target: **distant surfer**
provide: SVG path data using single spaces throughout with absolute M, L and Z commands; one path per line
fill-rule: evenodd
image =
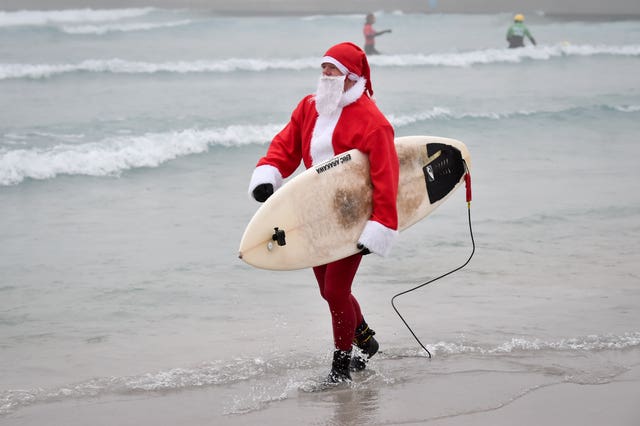
M 516 14 L 514 17 L 514 22 L 509 28 L 506 35 L 506 39 L 509 44 L 509 48 L 515 48 L 524 47 L 524 37 L 526 36 L 534 46 L 537 43 L 531 34 L 528 29 L 524 24 L 524 16 L 521 14 Z
M 321 61 L 321 73 L 316 93 L 303 98 L 292 113 L 290 121 L 273 139 L 265 156 L 259 160 L 250 180 L 249 193 L 257 201 L 264 202 L 283 184 L 283 180 L 294 173 L 301 161 L 308 168 L 349 150 L 356 148 L 369 156 L 370 176 L 373 188 L 372 212 L 357 242 L 358 253 L 334 262 L 312 268 L 322 296 L 327 301 L 331 315 L 335 350 L 328 381 L 334 383 L 351 380 L 350 371 L 364 370 L 368 359 L 377 352 L 379 345 L 374 336 L 375 332 L 367 325 L 358 302 L 351 292 L 352 283 L 363 255 L 372 252 L 382 256 L 387 256 L 398 233 L 396 201 L 398 188 L 399 163 L 394 143 L 394 129 L 374 103 L 369 64 L 364 51 L 353 43 L 344 42 L 333 46 L 327 50 Z M 352 354 L 352 345 L 358 346 L 362 354 Z
M 387 33 L 391 33 L 391 29 L 384 30 L 377 32 L 374 30 L 373 25 L 376 20 L 374 13 L 368 13 L 366 16 L 365 24 L 363 28 L 363 32 L 365 39 L 364 50 L 367 55 L 381 54 L 376 50 L 375 45 L 375 37 Z

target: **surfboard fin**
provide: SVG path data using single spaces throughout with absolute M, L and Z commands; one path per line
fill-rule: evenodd
M 432 161 L 423 167 L 424 176 L 430 203 L 433 204 L 444 197 L 458 184 L 465 173 L 465 167 L 461 152 L 457 149 L 449 145 L 435 143 L 431 143 L 426 145 L 428 157 L 435 156 L 439 150 L 440 154 Z

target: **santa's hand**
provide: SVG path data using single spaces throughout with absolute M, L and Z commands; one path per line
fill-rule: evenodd
M 259 202 L 264 202 L 282 185 L 283 181 L 282 175 L 276 167 L 269 165 L 262 165 L 255 168 L 252 174 L 248 190 L 248 195 Z
M 398 233 L 396 230 L 387 227 L 376 221 L 368 220 L 364 229 L 358 240 L 358 245 L 376 254 L 386 257 L 390 252 L 394 241 Z
M 358 242 L 357 247 L 360 251 L 360 254 L 364 255 L 362 256 L 370 254 L 371 252 L 368 248 L 363 245 L 359 243 Z
M 274 189 L 272 183 L 265 183 L 257 186 L 252 192 L 253 197 L 256 201 L 260 202 L 264 202 L 274 193 Z

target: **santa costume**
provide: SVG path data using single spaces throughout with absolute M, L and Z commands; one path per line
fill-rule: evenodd
M 322 63 L 331 63 L 347 78 L 354 82 L 353 86 L 342 94 L 336 109 L 330 113 L 320 114 L 316 106 L 316 94 L 305 96 L 293 111 L 290 121 L 273 139 L 265 156 L 260 159 L 253 173 L 249 187 L 250 195 L 258 185 L 271 184 L 276 191 L 282 184 L 284 180 L 294 172 L 302 160 L 307 168 L 354 148 L 368 155 L 370 164 L 370 175 L 373 188 L 372 213 L 357 243 L 374 253 L 384 256 L 388 255 L 397 233 L 397 216 L 396 201 L 398 186 L 399 165 L 395 148 L 393 128 L 377 107 L 372 98 L 373 94 L 369 65 L 365 54 L 356 44 L 344 42 L 331 47 L 322 58 Z M 359 253 L 347 258 L 313 268 L 323 297 L 328 303 L 332 316 L 334 341 L 341 363 L 345 363 L 353 341 L 359 346 L 358 336 L 374 341 L 372 331 L 366 326 L 358 303 L 351 293 L 351 284 L 363 255 Z M 334 354 L 334 368 L 336 363 L 336 354 Z

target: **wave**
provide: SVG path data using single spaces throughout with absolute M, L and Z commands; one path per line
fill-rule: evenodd
M 424 111 L 412 114 L 403 115 L 387 114 L 387 118 L 394 127 L 402 127 L 426 121 L 439 120 L 462 120 L 466 119 L 493 120 L 509 119 L 513 118 L 560 114 L 567 115 L 577 115 L 587 112 L 598 111 L 624 113 L 631 113 L 640 112 L 640 105 L 608 105 L 572 106 L 570 107 L 553 109 L 509 111 L 501 112 L 455 112 L 448 108 L 444 107 L 435 107 L 429 110 Z
M 483 347 L 458 343 L 442 342 L 437 343 L 427 348 L 432 352 L 441 354 L 454 355 L 473 353 L 484 355 L 503 354 L 544 351 L 572 351 L 589 352 L 607 350 L 619 350 L 633 348 L 640 346 L 640 332 L 633 332 L 620 335 L 592 335 L 576 338 L 568 338 L 555 341 L 547 341 L 539 339 L 530 340 L 522 338 L 514 338 L 497 346 L 491 347 Z
M 128 74 L 181 73 L 179 74 L 192 73 L 219 72 L 282 70 L 300 70 L 317 68 L 317 58 L 284 60 L 244 59 L 229 59 L 213 61 L 202 60 L 192 61 L 180 61 L 156 63 L 117 59 L 86 60 L 78 63 L 68 64 L 0 64 L 0 80 L 24 78 L 37 79 L 48 78 L 55 75 L 78 72 Z
M 0 11 L 0 27 L 27 26 L 44 26 L 53 24 L 116 21 L 122 19 L 139 17 L 154 12 L 154 8 L 101 9 L 96 10 L 88 8 L 86 9 L 76 9 L 45 11 L 29 11 L 25 10 L 12 12 Z
M 206 129 L 189 129 L 159 133 L 110 137 L 97 142 L 81 143 L 82 135 L 31 132 L 27 135 L 8 133 L 3 136 L 4 148 L 0 148 L 0 186 L 16 185 L 27 179 L 46 180 L 62 175 L 117 176 L 125 171 L 140 168 L 156 168 L 169 161 L 192 154 L 201 154 L 216 146 L 229 147 L 239 147 L 251 144 L 266 144 L 286 123 L 272 123 L 261 125 L 235 125 Z M 428 110 L 406 115 L 388 114 L 389 121 L 397 129 L 425 121 L 474 119 L 481 120 L 497 120 L 551 114 L 574 115 L 586 112 L 601 111 L 626 114 L 640 112 L 640 105 L 596 105 L 552 110 L 501 112 L 457 112 L 445 107 L 435 107 Z M 34 138 L 56 144 L 48 148 L 27 148 L 27 139 Z
M 640 105 L 627 105 L 623 106 L 614 106 L 613 109 L 620 112 L 640 112 Z
M 32 79 L 41 79 L 63 74 L 81 72 L 124 74 L 187 73 L 205 73 L 245 71 L 250 72 L 260 72 L 270 70 L 283 70 L 296 71 L 317 68 L 319 60 L 315 57 L 298 58 L 267 59 L 261 58 L 233 58 L 214 60 L 205 60 L 154 62 L 132 61 L 118 58 L 106 59 L 90 59 L 75 63 L 49 64 L 0 63 L 0 80 L 25 78 Z M 572 45 L 561 44 L 552 46 L 528 47 L 520 49 L 487 49 L 456 53 L 411 54 L 401 55 L 380 55 L 370 58 L 370 65 L 384 67 L 418 67 L 423 66 L 466 67 L 481 65 L 509 63 L 519 63 L 525 60 L 549 60 L 562 57 L 607 55 L 612 56 L 635 57 L 640 56 L 640 45 Z M 101 31 L 107 29 L 96 27 L 90 31 Z M 140 24 L 144 25 L 165 25 L 163 24 Z M 89 27 L 82 29 L 89 31 Z
M 175 368 L 163 371 L 142 374 L 135 376 L 94 378 L 86 381 L 52 389 L 0 390 L 0 416 L 10 413 L 20 408 L 36 404 L 109 395 L 130 395 L 145 392 L 172 391 L 218 386 L 226 386 L 261 378 L 280 377 L 291 371 L 300 372 L 303 376 L 325 365 L 326 361 L 325 356 L 315 356 L 293 357 L 289 355 L 275 355 L 268 359 L 258 358 L 243 358 L 225 362 L 219 360 L 205 363 L 191 368 Z M 444 355 L 458 355 L 477 354 L 483 356 L 506 356 L 513 354 L 519 356 L 524 353 L 534 354 L 541 351 L 566 352 L 596 352 L 608 350 L 625 350 L 640 347 L 640 332 L 629 332 L 619 335 L 593 335 L 549 341 L 538 339 L 514 339 L 492 347 L 487 347 L 462 343 L 440 342 L 427 347 L 432 353 Z M 380 354 L 380 359 L 424 355 L 413 350 L 396 350 L 386 354 Z
M 186 19 L 184 20 L 156 23 L 140 22 L 118 24 L 96 25 L 62 26 L 62 31 L 68 34 L 81 35 L 88 34 L 101 35 L 113 32 L 121 32 L 144 31 L 189 25 L 194 21 Z
M 440 119 L 445 120 L 450 120 L 470 118 L 475 119 L 487 119 L 496 120 L 520 116 L 525 116 L 540 113 L 540 111 L 527 111 L 505 112 L 501 113 L 497 112 L 475 113 L 471 112 L 463 113 L 457 113 L 446 107 L 435 107 L 431 109 L 413 114 L 403 115 L 388 114 L 387 118 L 394 127 L 401 127 L 421 122 Z
M 611 56 L 640 56 L 640 45 L 635 44 L 618 46 L 612 45 L 574 45 L 564 43 L 555 45 L 539 45 L 535 47 L 531 46 L 519 49 L 486 49 L 464 52 L 399 55 L 380 55 L 372 57 L 369 62 L 373 65 L 384 66 L 430 66 L 469 67 L 475 65 L 481 65 L 507 63 L 519 63 L 525 60 L 548 60 L 561 57 L 610 55 Z
M 190 129 L 181 131 L 162 133 L 148 133 L 138 136 L 123 136 L 108 138 L 98 142 L 79 144 L 59 144 L 47 149 L 38 148 L 6 150 L 0 150 L 0 186 L 16 185 L 27 178 L 36 179 L 50 179 L 60 175 L 116 176 L 126 170 L 149 167 L 156 167 L 168 161 L 187 155 L 206 152 L 212 146 L 239 146 L 247 144 L 263 143 L 269 140 L 281 129 L 283 125 L 245 126 L 232 125 L 228 127 L 203 130 Z

